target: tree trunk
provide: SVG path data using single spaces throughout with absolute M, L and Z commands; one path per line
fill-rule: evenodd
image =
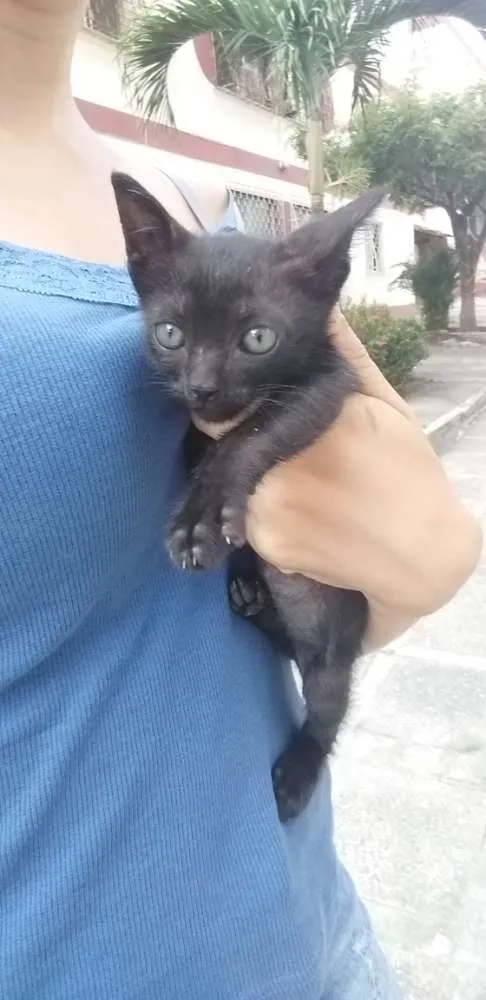
M 320 116 L 317 118 L 311 118 L 308 123 L 307 132 L 307 150 L 309 169 L 309 183 L 310 203 L 311 213 L 313 216 L 322 214 L 324 210 L 324 180 L 323 157 L 323 147 L 322 140 L 323 136 L 322 119 Z
M 475 302 L 475 288 L 476 272 L 481 249 L 481 245 L 475 241 L 470 231 L 468 219 L 462 214 L 455 212 L 449 212 L 451 220 L 459 266 L 461 304 L 459 328 L 463 332 L 474 332 L 477 328 Z
M 461 268 L 460 284 L 461 302 L 459 329 L 463 332 L 471 332 L 477 330 L 475 295 L 475 273 L 464 273 Z

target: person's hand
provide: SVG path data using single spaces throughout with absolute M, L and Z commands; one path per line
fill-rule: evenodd
M 343 317 L 336 313 L 333 330 L 334 341 L 360 374 L 363 392 L 347 399 L 342 413 L 331 429 L 301 455 L 269 472 L 248 502 L 247 535 L 252 546 L 266 559 L 286 572 L 297 572 L 328 584 L 363 591 L 370 604 L 369 648 L 382 645 L 407 629 L 416 619 L 435 610 L 447 602 L 471 574 L 479 558 L 482 538 L 480 528 L 454 493 L 439 460 L 428 443 L 410 409 L 386 381 Z

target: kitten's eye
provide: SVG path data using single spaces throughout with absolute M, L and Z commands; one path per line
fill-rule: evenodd
M 185 339 L 183 331 L 175 325 L 170 323 L 157 323 L 154 328 L 154 334 L 157 344 L 161 347 L 168 350 L 175 350 L 183 346 Z
M 242 338 L 241 346 L 244 351 L 251 354 L 264 354 L 270 352 L 277 343 L 278 337 L 276 333 L 271 328 L 265 327 L 251 328 Z

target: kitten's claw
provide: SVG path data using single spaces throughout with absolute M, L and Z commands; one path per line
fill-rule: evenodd
M 189 520 L 185 524 L 184 511 L 182 511 L 169 535 L 167 546 L 172 561 L 184 571 L 201 570 L 213 568 L 221 561 L 221 555 L 218 529 L 216 525 L 212 526 L 202 521 L 193 523 Z
M 222 535 L 227 545 L 236 548 L 242 548 L 246 543 L 245 513 L 229 506 L 223 506 L 221 513 L 221 529 Z

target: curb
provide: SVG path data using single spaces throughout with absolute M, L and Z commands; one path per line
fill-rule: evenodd
M 484 330 L 467 333 L 451 330 L 442 332 L 431 338 L 431 343 L 442 345 L 452 341 L 458 345 L 468 345 L 472 344 L 482 346 L 486 346 L 486 331 Z
M 432 421 L 425 427 L 424 432 L 437 454 L 442 455 L 454 445 L 467 427 L 486 407 L 486 389 L 468 398 L 464 403 L 457 406 L 448 411 L 442 416 Z

